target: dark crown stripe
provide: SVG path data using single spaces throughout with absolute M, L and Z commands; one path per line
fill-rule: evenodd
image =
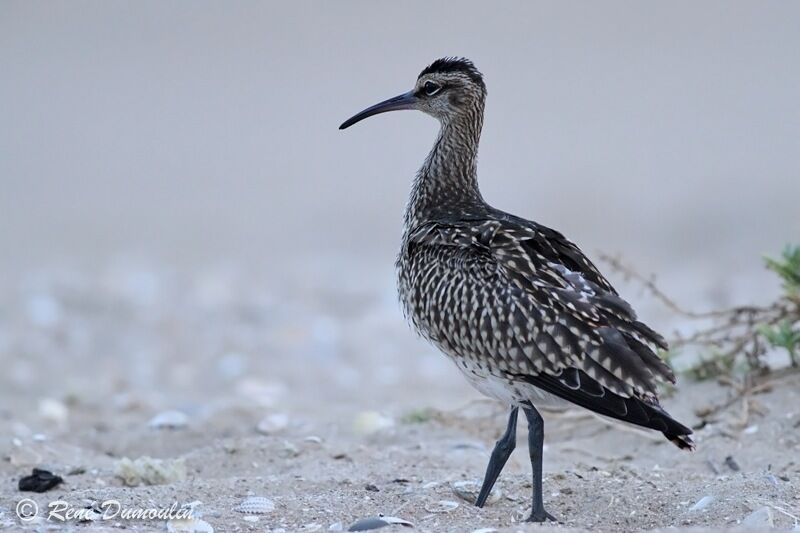
M 427 74 L 436 73 L 461 72 L 465 74 L 474 82 L 484 88 L 485 86 L 482 75 L 477 69 L 471 61 L 465 58 L 457 57 L 445 57 L 436 60 L 424 69 L 420 74 L 417 79 Z

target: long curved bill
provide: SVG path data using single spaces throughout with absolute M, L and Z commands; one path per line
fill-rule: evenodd
M 413 109 L 417 102 L 417 98 L 413 91 L 411 91 L 389 99 L 374 105 L 364 110 L 350 118 L 340 125 L 339 128 L 341 130 L 345 129 L 362 120 L 374 115 L 391 111 Z

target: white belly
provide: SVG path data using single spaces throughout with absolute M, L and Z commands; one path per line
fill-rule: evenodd
M 513 381 L 491 374 L 483 367 L 476 364 L 472 361 L 464 358 L 451 358 L 475 389 L 487 396 L 496 399 L 506 404 L 525 407 L 525 403 L 532 403 L 536 408 L 543 407 L 551 408 L 558 407 L 566 407 L 569 403 L 558 397 L 540 389 L 528 383 L 517 381 Z

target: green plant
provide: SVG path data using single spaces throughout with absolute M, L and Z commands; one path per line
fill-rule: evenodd
M 782 253 L 781 257 L 777 259 L 769 257 L 764 258 L 766 267 L 778 274 L 782 279 L 786 297 L 789 298 L 797 298 L 800 294 L 800 244 L 796 245 L 786 245 Z

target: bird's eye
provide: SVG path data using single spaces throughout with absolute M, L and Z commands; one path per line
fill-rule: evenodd
M 434 95 L 441 90 L 441 85 L 429 80 L 424 83 L 423 88 L 426 95 L 430 96 Z

